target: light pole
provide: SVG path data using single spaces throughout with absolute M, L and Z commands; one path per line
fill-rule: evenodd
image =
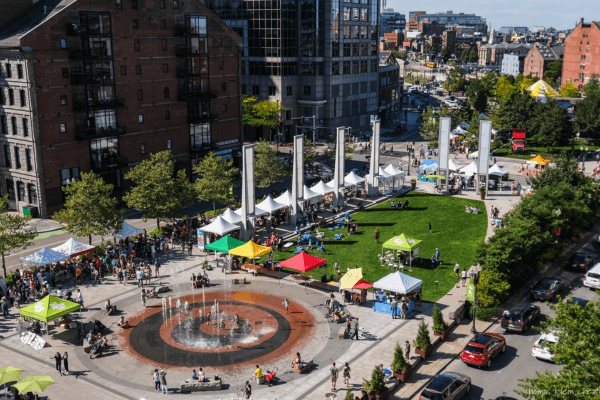
M 477 288 L 479 280 L 479 272 L 477 272 L 473 277 L 474 289 L 474 296 L 473 317 L 473 323 L 471 331 L 471 333 L 477 333 L 475 325 L 476 319 L 476 312 L 478 305 Z

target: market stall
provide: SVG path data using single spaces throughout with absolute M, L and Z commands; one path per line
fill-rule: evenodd
M 21 258 L 21 262 L 28 265 L 41 266 L 54 263 L 65 260 L 69 258 L 69 256 L 65 254 L 51 249 L 46 248 L 42 248 L 34 253 L 27 256 Z
M 488 173 L 489 175 L 501 177 L 502 181 L 508 181 L 509 177 L 509 175 L 507 171 L 506 171 L 501 167 L 496 164 L 494 164 L 491 168 L 490 166 Z
M 136 228 L 126 222 L 123 222 L 120 231 L 113 234 L 113 236 L 120 238 L 124 238 L 129 237 L 140 234 L 144 234 L 146 230 L 142 229 Z
M 206 233 L 211 233 L 220 237 L 221 237 L 229 233 L 240 229 L 240 226 L 231 223 L 225 220 L 221 215 L 211 220 L 212 222 L 208 225 L 198 229 L 198 237 L 204 237 L 204 246 L 208 245 L 213 241 L 210 235 L 206 235 Z M 215 257 L 216 259 L 216 252 Z
M 237 224 L 241 223 L 241 216 L 237 214 L 229 208 L 227 208 L 220 216 L 226 221 L 232 224 Z
M 427 177 L 428 172 L 429 173 L 433 173 L 437 172 L 438 168 L 438 164 L 435 160 L 427 159 L 422 161 L 421 165 L 419 167 L 419 180 L 422 181 L 430 182 L 434 182 L 434 180 Z
M 306 273 L 327 264 L 326 260 L 311 255 L 304 252 L 300 252 L 300 253 L 293 257 L 287 260 L 282 261 L 278 264 L 282 268 L 287 268 L 295 270 L 301 273 Z M 304 280 L 305 284 L 305 291 L 306 289 L 306 280 Z
M 257 244 L 252 241 L 248 241 L 248 242 L 242 245 L 229 250 L 228 253 L 231 255 L 248 258 L 252 260 L 252 264 L 243 264 L 242 268 L 246 269 L 248 272 L 252 272 L 256 273 L 257 269 L 255 261 L 258 258 L 268 253 L 273 251 L 273 249 L 269 247 L 263 246 Z
M 52 250 L 66 255 L 70 257 L 75 257 L 81 255 L 88 254 L 95 250 L 98 246 L 87 245 L 76 240 L 71 237 L 68 241 L 61 245 L 52 249 Z
M 255 209 L 258 209 L 263 211 L 267 214 L 271 214 L 276 211 L 287 207 L 287 205 L 279 203 L 272 198 L 269 194 L 261 203 L 257 204 L 256 203 Z
M 228 268 L 224 267 L 223 272 L 233 269 L 231 267 L 232 256 L 229 254 L 229 250 L 236 248 L 245 244 L 245 242 L 234 238 L 228 235 L 226 235 L 218 240 L 205 246 L 205 249 L 215 251 L 215 253 L 222 253 L 227 254 L 228 262 Z
M 403 234 L 392 238 L 383 243 L 381 256 L 384 257 L 384 249 L 392 250 L 392 259 L 399 259 L 404 258 L 404 263 L 409 260 L 409 269 L 411 270 L 412 266 L 412 262 L 418 254 L 421 240 L 410 238 Z
M 374 288 L 379 290 L 376 294 L 376 301 L 373 310 L 377 312 L 392 314 L 391 302 L 395 299 L 399 301 L 397 312 L 400 316 L 400 307 L 401 301 L 405 301 L 408 307 L 407 314 L 415 309 L 415 305 L 420 305 L 421 301 L 422 280 L 407 275 L 398 271 L 390 274 L 384 277 L 373 284 Z M 388 291 L 394 294 L 388 295 L 383 291 Z
M 403 187 L 404 185 L 405 176 L 405 172 L 395 167 L 391 164 L 390 164 L 383 170 L 386 172 L 391 175 L 392 175 L 393 179 L 393 190 L 396 190 L 397 187 Z
M 449 159 L 448 162 L 448 170 L 456 172 L 460 170 L 463 166 L 456 163 L 453 159 Z

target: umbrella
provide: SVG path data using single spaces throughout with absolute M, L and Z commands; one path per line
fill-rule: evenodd
M 352 287 L 355 289 L 367 289 L 374 286 L 373 285 L 373 284 L 367 281 L 361 279 Z
M 426 175 L 426 178 L 437 179 L 445 179 L 445 176 L 437 175 L 433 174 L 435 175 Z
M 49 386 L 57 382 L 52 380 L 50 376 L 28 376 L 19 382 L 13 385 L 20 393 L 35 392 L 42 392 Z
M 362 268 L 357 268 L 359 269 L 353 269 L 348 271 L 342 278 L 340 282 L 340 289 L 342 289 L 353 288 L 356 283 L 361 280 L 362 276 Z
M 0 384 L 4 384 L 15 381 L 19 381 L 21 379 L 20 377 L 23 372 L 23 370 L 10 366 L 0 368 Z M 5 387 L 5 394 L 8 386 L 7 384 Z
M 300 252 L 299 254 L 287 260 L 282 261 L 279 263 L 280 267 L 285 268 L 293 269 L 298 271 L 302 273 L 306 273 L 321 266 L 326 264 L 328 262 L 326 260 L 308 254 L 304 252 Z M 305 292 L 306 290 L 306 280 L 305 282 Z

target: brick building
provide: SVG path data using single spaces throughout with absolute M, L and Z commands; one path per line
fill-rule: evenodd
M 448 30 L 443 32 L 442 37 L 442 47 L 447 47 L 449 52 L 449 55 L 454 54 L 456 54 L 456 36 L 457 32 L 454 30 Z
M 441 36 L 446 29 L 446 25 L 435 21 L 423 20 L 425 21 L 417 23 L 417 30 L 421 32 L 423 37 L 424 36 L 437 35 Z
M 379 116 L 383 123 L 394 118 L 400 112 L 401 106 L 401 101 L 403 94 L 403 78 L 400 78 L 400 66 L 393 54 L 389 53 L 380 53 L 379 72 Z
M 414 31 L 420 29 L 418 28 L 419 18 L 427 13 L 425 12 L 427 11 L 413 11 L 409 12 L 409 20 L 406 26 L 406 31 Z
M 43 217 L 57 210 L 63 205 L 62 186 L 78 180 L 81 173 L 93 170 L 115 186 L 115 195 L 120 196 L 128 189 L 122 177 L 128 169 L 157 152 L 170 149 L 178 169 L 191 170 L 192 163 L 211 149 L 226 158 L 237 155 L 241 145 L 240 55 L 242 39 L 200 2 L 116 0 L 41 0 L 29 11 L 26 17 L 6 26 L 0 33 L 1 92 L 0 107 L 1 125 L 0 192 L 9 194 L 11 209 L 20 211 L 24 205 L 36 206 Z
M 600 74 L 600 22 L 595 22 L 585 23 L 583 19 L 578 24 L 565 39 L 565 45 L 562 78 L 561 83 L 572 82 L 580 89 L 587 83 L 591 76 Z
M 543 73 L 548 68 L 548 64 L 555 61 L 563 59 L 564 53 L 564 46 L 562 45 L 547 46 L 540 43 L 535 43 L 525 58 L 524 69 L 523 73 L 527 76 L 536 77 L 543 79 Z

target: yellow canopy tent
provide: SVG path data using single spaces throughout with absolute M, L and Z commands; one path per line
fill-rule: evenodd
M 341 279 L 340 285 L 340 289 L 352 289 L 357 282 L 361 279 L 362 279 L 362 268 L 358 268 L 356 269 L 352 269 L 347 272 Z
M 251 241 L 250 241 L 245 244 L 235 248 L 229 250 L 229 254 L 252 259 L 253 266 L 255 266 L 255 259 L 270 252 L 272 252 L 272 248 L 259 245 Z
M 547 165 L 545 164 L 551 161 L 551 160 L 543 158 L 542 156 L 538 154 L 537 156 L 529 160 L 529 162 L 534 162 L 538 164 L 539 165 Z
M 543 80 L 539 80 L 527 89 L 532 97 L 558 97 L 559 95 L 552 87 Z

